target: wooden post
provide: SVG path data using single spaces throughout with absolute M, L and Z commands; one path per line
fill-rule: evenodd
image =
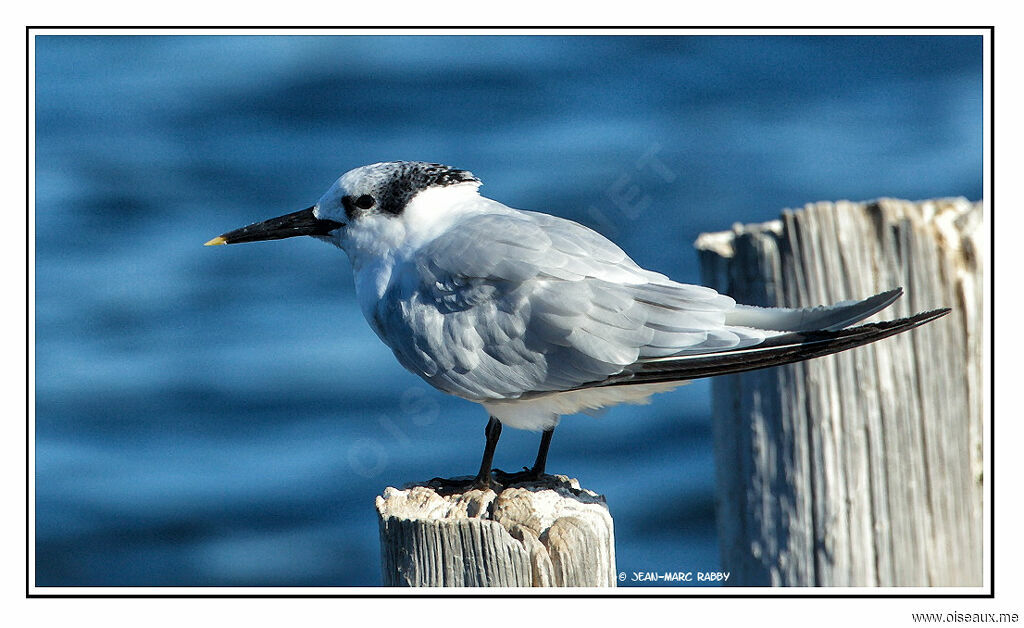
M 874 319 L 888 319 L 943 306 L 954 308 L 950 316 L 912 331 L 862 348 L 803 363 L 713 380 L 713 417 L 718 495 L 718 523 L 723 565 L 737 585 L 910 586 L 982 586 L 982 502 L 983 237 L 981 204 L 955 198 L 921 202 L 884 199 L 868 203 L 819 203 L 783 213 L 780 220 L 701 236 L 697 242 L 705 283 L 747 304 L 797 307 L 864 297 L 902 285 L 906 295 Z
M 376 499 L 380 529 L 383 581 L 386 586 L 517 587 L 608 587 L 616 585 L 613 525 L 604 497 L 580 487 L 578 481 L 564 476 L 547 476 L 536 482 L 517 484 L 500 492 L 477 490 L 454 492 L 432 487 L 429 482 L 400 489 L 389 487 Z

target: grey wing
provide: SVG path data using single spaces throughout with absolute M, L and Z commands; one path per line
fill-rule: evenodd
M 604 237 L 576 223 L 544 214 L 507 212 L 479 215 L 461 221 L 396 270 L 388 295 L 380 301 L 375 322 L 402 364 L 444 391 L 474 400 L 513 399 L 528 393 L 569 390 L 613 376 L 638 361 L 670 355 L 705 352 L 758 344 L 765 336 L 757 330 L 726 326 L 726 315 L 736 307 L 733 300 L 708 288 L 676 283 L 666 277 L 640 268 L 618 247 Z

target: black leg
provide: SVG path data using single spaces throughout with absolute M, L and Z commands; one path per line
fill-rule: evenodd
M 479 472 L 475 478 L 469 481 L 463 480 L 458 480 L 436 477 L 429 481 L 429 485 L 437 489 L 462 492 L 474 489 L 489 489 L 493 483 L 491 469 L 494 454 L 502 429 L 502 425 L 499 420 L 492 416 L 489 420 L 485 429 L 486 444 Z
M 516 473 L 508 473 L 498 470 L 494 471 L 495 478 L 503 485 L 535 481 L 540 479 L 544 475 L 547 457 L 554 428 L 552 428 L 543 432 L 537 456 L 533 467 Z
M 468 489 L 486 489 L 491 488 L 495 481 L 502 485 L 536 481 L 544 475 L 547 457 L 554 428 L 544 431 L 533 467 L 516 473 L 507 473 L 500 470 L 492 470 L 493 458 L 502 429 L 502 423 L 491 415 L 485 429 L 486 442 L 479 472 L 469 485 Z M 433 478 L 431 484 L 448 489 L 467 490 L 467 486 L 464 481 L 459 482 L 442 478 Z
M 485 429 L 486 443 L 480 469 L 473 483 L 473 487 L 478 488 L 486 488 L 490 487 L 491 481 L 491 470 L 493 458 L 497 443 L 500 437 L 502 426 L 501 422 L 491 415 Z
M 544 474 L 548 452 L 554 428 L 552 428 L 543 432 L 541 441 L 537 456 L 534 464 L 530 471 L 534 478 L 537 479 Z

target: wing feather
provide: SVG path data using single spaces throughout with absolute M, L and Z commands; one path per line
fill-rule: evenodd
M 386 294 L 378 303 L 374 325 L 404 366 L 446 392 L 477 400 L 519 398 L 522 394 L 571 389 L 614 376 L 639 360 L 738 342 L 736 335 L 722 332 L 726 314 L 735 302 L 709 288 L 676 284 L 664 276 L 638 267 L 621 249 L 602 236 L 578 224 L 541 213 L 504 211 L 467 217 L 396 266 Z

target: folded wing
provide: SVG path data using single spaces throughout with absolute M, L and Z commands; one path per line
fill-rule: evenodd
M 733 299 L 706 287 L 677 283 L 660 274 L 640 268 L 613 242 L 577 223 L 544 214 L 517 212 L 497 205 L 495 212 L 468 216 L 400 264 L 375 314 L 374 326 L 404 366 L 446 392 L 474 400 L 507 400 L 590 387 L 603 383 L 627 384 L 630 380 L 659 381 L 654 364 L 757 347 L 786 332 L 816 329 L 835 330 L 871 315 L 899 296 L 898 289 L 861 301 L 805 310 L 783 310 L 737 306 Z

